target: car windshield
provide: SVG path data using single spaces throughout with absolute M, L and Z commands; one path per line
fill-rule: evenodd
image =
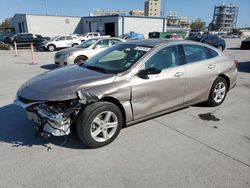
M 87 40 L 83 42 L 79 45 L 78 44 L 77 48 L 88 48 L 89 47 L 97 41 L 99 39 L 91 39 Z
M 56 36 L 54 37 L 51 38 L 52 41 L 57 39 L 59 36 Z
M 124 44 L 118 44 L 114 46 L 107 49 L 86 61 L 82 66 L 93 70 L 109 74 L 115 74 L 126 71 L 127 70 L 139 60 L 142 56 L 148 52 L 151 48 L 142 46 L 139 46 L 135 44 L 126 44 L 122 43 Z

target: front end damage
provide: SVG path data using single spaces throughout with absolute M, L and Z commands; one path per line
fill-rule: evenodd
M 27 113 L 28 119 L 35 123 L 35 129 L 40 136 L 45 137 L 49 137 L 50 135 L 57 136 L 66 136 L 70 134 L 70 128 L 76 119 L 81 109 L 88 103 L 93 102 L 93 98 L 96 99 L 96 97 L 93 97 L 88 93 L 84 95 L 79 90 L 77 93 L 78 98 L 64 101 L 32 101 L 19 96 L 15 99 L 15 104 L 25 109 L 26 109 Z

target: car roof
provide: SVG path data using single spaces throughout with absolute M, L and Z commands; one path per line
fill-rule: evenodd
M 141 46 L 146 46 L 152 48 L 158 45 L 165 43 L 170 42 L 170 40 L 164 39 L 144 39 L 140 40 L 134 40 L 126 42 L 126 43 L 131 44 L 133 44 Z
M 157 46 L 161 46 L 165 44 L 173 44 L 178 45 L 187 44 L 191 44 L 195 45 L 204 46 L 208 48 L 212 49 L 220 53 L 217 49 L 209 45 L 202 43 L 190 40 L 177 40 L 158 38 L 156 39 L 149 39 L 135 40 L 124 42 L 127 44 L 134 44 L 139 46 L 143 46 L 151 48 L 153 48 Z

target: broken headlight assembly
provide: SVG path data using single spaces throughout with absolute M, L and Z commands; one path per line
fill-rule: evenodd
M 41 133 L 46 133 L 51 134 L 55 136 L 64 136 L 69 134 L 70 132 L 70 127 L 71 125 L 74 121 L 78 113 L 82 107 L 82 104 L 79 103 L 79 99 L 73 99 L 71 100 L 55 102 L 47 101 L 48 102 L 39 103 L 29 106 L 27 109 L 28 118 L 32 121 L 36 123 L 37 127 L 36 129 Z

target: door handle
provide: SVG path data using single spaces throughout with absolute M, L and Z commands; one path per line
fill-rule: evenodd
M 208 68 L 211 69 L 215 68 L 215 65 L 209 65 Z
M 175 77 L 180 77 L 184 75 L 184 73 L 182 72 L 177 72 L 175 75 Z

